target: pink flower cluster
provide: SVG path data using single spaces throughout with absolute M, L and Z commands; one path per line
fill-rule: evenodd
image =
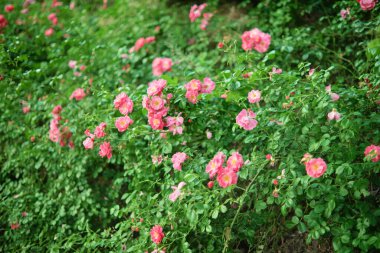
M 226 158 L 223 152 L 218 152 L 208 164 L 206 167 L 206 171 L 209 175 L 210 179 L 217 176 L 217 180 L 219 184 L 223 189 L 233 184 L 237 183 L 238 176 L 237 173 L 244 164 L 243 158 L 238 152 L 234 152 L 227 160 L 227 167 L 223 167 L 224 162 Z M 212 188 L 212 184 L 209 183 L 207 187 Z
M 380 146 L 370 145 L 371 146 L 367 146 L 364 153 L 366 158 L 367 157 L 369 158 L 373 161 L 371 162 L 376 162 L 380 161 Z
M 179 152 L 175 153 L 172 157 L 173 168 L 179 171 L 183 170 L 182 169 L 182 163 L 189 157 L 185 154 L 187 153 L 182 152 Z
M 249 110 L 251 109 L 245 110 L 247 109 L 243 109 L 237 116 L 236 119 L 236 123 L 244 129 L 246 130 L 250 130 L 254 129 L 257 125 L 258 123 L 256 119 L 255 121 L 256 115 L 253 111 Z
M 172 65 L 173 64 L 171 59 L 169 58 L 155 58 L 152 63 L 152 68 L 154 77 L 155 76 L 161 76 L 164 72 L 171 71 Z
M 57 107 L 56 105 L 52 111 L 53 117 L 53 118 L 50 122 L 50 124 L 49 137 L 52 142 L 54 142 L 58 143 L 63 147 L 67 145 L 71 148 L 73 148 L 74 144 L 72 140 L 71 141 L 72 133 L 67 126 L 66 126 L 61 129 L 60 128 L 60 122 L 62 119 L 60 114 L 62 110 L 62 106 L 61 105 L 57 105 Z
M 114 107 L 119 110 L 119 112 L 125 116 L 117 118 L 115 122 L 115 125 L 119 132 L 123 132 L 127 130 L 132 123 L 134 122 L 128 115 L 129 112 L 130 114 L 133 110 L 133 102 L 128 96 L 126 93 L 123 92 L 116 96 L 116 97 L 114 101 Z
M 70 97 L 70 100 L 74 99 L 73 98 L 77 100 L 78 101 L 82 100 L 86 95 L 86 93 L 85 93 L 83 88 L 78 88 L 74 91 L 73 92 Z
M 163 232 L 163 228 L 159 225 L 155 225 L 150 231 L 150 233 L 152 241 L 156 244 L 160 244 L 162 240 L 165 236 L 165 234 Z
M 52 14 L 49 14 L 48 18 L 51 22 L 53 26 L 56 26 L 58 23 L 58 19 L 55 13 L 50 13 Z
M 241 35 L 242 43 L 242 48 L 246 51 L 254 49 L 259 52 L 262 53 L 266 52 L 268 49 L 271 41 L 271 37 L 270 35 L 263 32 L 256 28 L 252 29 L 252 30 L 244 32 L 242 36 Z
M 195 20 L 199 18 L 201 16 L 203 9 L 208 5 L 205 3 L 202 4 L 198 6 L 199 5 L 193 5 L 190 10 L 189 14 L 189 18 L 191 22 L 195 22 Z
M 213 15 L 212 13 L 204 13 L 203 16 L 203 18 L 201 22 L 200 27 L 202 30 L 206 30 L 207 27 L 209 23 L 209 21 Z
M 83 146 L 87 149 L 93 149 L 94 145 L 94 142 L 95 138 L 101 138 L 105 136 L 106 135 L 105 131 L 106 125 L 107 127 L 106 123 L 102 122 L 95 129 L 94 134 L 91 133 L 89 129 L 86 129 L 84 133 L 87 137 L 83 142 Z M 109 159 L 111 159 L 112 155 L 112 148 L 109 142 L 103 142 L 100 146 L 99 154 L 101 157 L 105 157 L 105 156 Z
M 191 103 L 196 104 L 198 100 L 198 95 L 203 93 L 206 94 L 211 93 L 215 88 L 215 83 L 209 78 L 207 77 L 203 79 L 203 84 L 200 80 L 194 79 L 189 82 L 185 84 L 186 91 L 186 95 L 185 96 L 188 100 Z
M 142 38 L 144 37 L 138 39 L 135 43 L 135 44 L 129 51 L 129 53 L 136 52 L 140 50 L 144 45 L 149 44 L 155 42 L 155 37 L 153 36 L 145 38 Z
M 346 19 L 347 15 L 350 15 L 350 9 L 348 8 L 344 9 L 343 8 L 340 12 L 340 14 L 342 18 L 342 19 Z
M 361 9 L 365 11 L 372 10 L 375 6 L 377 2 L 377 0 L 357 0 L 357 1 L 360 5 Z
M 167 81 L 163 79 L 155 80 L 150 82 L 147 91 L 148 96 L 143 96 L 143 107 L 148 110 L 148 121 L 150 126 L 155 130 L 162 130 L 165 126 L 174 134 L 182 134 L 183 130 L 182 126 L 184 118 L 180 116 L 180 114 L 175 117 L 167 116 L 164 121 L 164 118 L 167 114 L 169 110 L 169 107 L 164 106 L 169 103 L 170 99 L 172 98 L 172 94 L 168 94 L 166 98 L 164 98 L 163 91 L 166 86 L 167 82 Z
M 185 182 L 181 182 L 177 185 L 179 186 L 172 186 L 173 191 L 174 192 L 169 195 L 169 200 L 173 202 L 175 202 L 177 199 L 181 194 L 181 190 L 186 184 Z

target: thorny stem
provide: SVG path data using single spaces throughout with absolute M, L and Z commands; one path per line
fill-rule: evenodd
M 250 183 L 246 188 L 243 194 L 241 195 L 240 200 L 239 206 L 233 219 L 230 226 L 230 231 L 232 231 L 234 224 L 239 214 L 244 202 L 244 200 L 246 196 L 247 195 L 250 188 L 253 184 L 255 181 L 255 180 L 259 174 L 262 169 L 260 168 L 257 172 L 257 173 Z M 228 244 L 230 240 L 230 237 L 227 237 L 224 244 L 223 253 L 225 253 L 226 252 L 228 248 Z

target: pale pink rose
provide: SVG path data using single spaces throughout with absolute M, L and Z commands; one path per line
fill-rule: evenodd
M 315 71 L 315 69 L 314 68 L 310 68 L 308 75 L 309 77 L 313 75 Z
M 86 95 L 84 91 L 84 89 L 80 88 L 76 89 L 72 94 L 71 93 L 70 100 L 74 98 L 75 99 L 78 101 L 82 100 Z
M 171 160 L 173 164 L 173 168 L 179 171 L 183 170 L 182 169 L 182 163 L 188 158 L 186 154 L 187 153 L 182 152 L 178 152 L 173 155 Z
M 149 125 L 153 128 L 151 129 L 157 130 L 161 130 L 163 129 L 165 124 L 164 123 L 164 122 L 160 116 L 161 115 L 153 115 L 153 116 L 148 118 Z
M 203 79 L 203 83 L 201 85 L 201 93 L 211 93 L 215 88 L 215 83 L 209 78 L 207 77 Z
M 331 85 L 329 85 L 325 87 L 326 92 L 329 93 L 331 92 Z
M 340 12 L 340 14 L 342 18 L 343 19 L 344 19 L 348 16 L 346 15 L 350 15 L 350 9 L 348 8 L 344 9 L 343 8 Z
M 167 100 L 169 100 L 173 98 L 173 94 L 172 93 L 168 93 L 170 94 L 167 94 Z
M 45 30 L 45 36 L 49 37 L 49 36 L 53 35 L 54 31 L 54 29 L 52 28 L 47 28 L 49 29 Z
M 185 96 L 190 103 L 196 104 L 198 100 L 197 99 L 197 98 L 199 94 L 199 92 L 195 90 L 187 90 L 186 94 L 185 95 Z
M 126 115 L 127 116 L 117 118 L 115 122 L 115 125 L 119 132 L 123 132 L 126 131 L 133 122 L 133 121 L 130 117 Z
M 166 87 L 167 81 L 163 79 L 158 79 L 160 80 L 155 80 L 151 82 L 148 84 L 148 88 L 147 90 L 148 96 L 161 95 L 164 88 Z
M 133 102 L 128 96 L 126 93 L 123 92 L 116 96 L 116 97 L 114 101 L 114 107 L 120 111 L 123 115 L 127 115 L 127 114 L 132 112 L 133 110 Z
M 332 101 L 336 101 L 339 100 L 340 96 L 336 93 L 331 93 L 330 96 L 332 100 Z
M 249 92 L 248 95 L 248 99 L 250 103 L 258 103 L 261 99 L 261 92 L 258 90 L 253 90 Z
M 255 121 L 256 114 L 249 109 L 248 110 L 244 109 L 237 115 L 236 119 L 236 123 L 244 129 L 246 130 L 250 130 L 254 129 L 257 125 L 258 123 L 256 119 Z
M 101 157 L 105 157 L 105 156 L 109 159 L 111 159 L 112 155 L 112 148 L 109 142 L 104 142 L 100 145 L 100 149 L 99 154 Z
M 222 99 L 226 99 L 227 98 L 227 94 L 225 93 L 220 96 Z
M 161 97 L 157 96 L 153 96 L 150 100 L 149 105 L 150 109 L 151 107 L 152 109 L 157 111 L 163 108 L 165 103 L 165 102 Z
M 68 66 L 72 69 L 76 68 L 77 61 L 71 60 L 70 60 L 68 64 Z
M 97 138 L 101 138 L 105 136 L 107 134 L 104 131 L 106 127 L 106 123 L 103 122 L 99 124 L 100 125 L 96 127 L 94 133 Z
M 226 188 L 231 185 L 236 184 L 237 184 L 238 177 L 236 172 L 234 170 L 227 167 L 228 168 L 222 168 L 220 172 L 218 173 L 217 180 L 219 184 L 222 188 Z
M 204 3 L 199 6 L 197 5 L 193 5 L 190 10 L 189 14 L 189 18 L 191 22 L 193 22 L 198 18 L 201 16 L 203 9 L 208 5 Z
M 85 141 L 83 141 L 83 145 L 85 148 L 86 149 L 93 149 L 94 144 L 94 140 L 93 139 L 88 137 L 88 138 L 85 139 Z
M 212 137 L 212 131 L 211 133 L 208 129 L 206 132 L 206 135 L 207 139 L 211 139 Z
M 227 167 L 235 172 L 238 172 L 242 166 L 243 166 L 244 162 L 242 155 L 237 152 L 235 152 L 228 158 L 227 163 Z
M 377 0 L 357 0 L 360 4 L 361 9 L 365 11 L 370 10 L 374 8 L 377 2 Z
M 172 186 L 172 188 L 174 191 L 169 196 L 169 200 L 173 202 L 175 202 L 180 195 L 181 195 L 181 191 L 180 191 L 186 184 L 185 182 L 181 182 L 177 185 L 179 186 Z
M 368 157 L 373 161 L 371 162 L 376 162 L 380 161 L 380 146 L 370 145 L 371 146 L 367 146 L 364 153 L 366 157 Z
M 201 81 L 196 79 L 192 79 L 192 80 L 184 85 L 187 91 L 198 91 L 198 92 L 200 91 L 202 87 L 202 83 Z
M 328 112 L 327 118 L 328 116 L 328 120 L 339 120 L 341 116 L 341 114 L 334 109 L 329 113 Z
M 308 175 L 314 178 L 318 178 L 324 174 L 327 168 L 327 166 L 325 162 L 322 158 L 312 158 L 305 164 L 306 168 L 306 171 Z
M 165 235 L 163 232 L 163 229 L 160 225 L 156 225 L 151 229 L 150 233 L 152 241 L 156 244 L 160 244 Z
M 271 37 L 270 35 L 263 32 L 256 28 L 255 28 L 250 31 L 245 31 L 241 37 L 242 41 L 242 48 L 246 51 L 254 49 L 259 52 L 262 53 L 266 52 L 268 49 L 271 41 Z

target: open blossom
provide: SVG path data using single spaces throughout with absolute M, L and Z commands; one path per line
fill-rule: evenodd
M 126 115 L 129 113 L 131 113 L 133 110 L 133 102 L 128 96 L 126 93 L 123 92 L 116 96 L 116 97 L 114 101 L 114 107 L 119 110 L 121 114 Z
M 106 127 L 106 123 L 103 122 L 99 124 L 100 125 L 96 127 L 94 133 L 97 138 L 101 138 L 105 136 L 107 134 L 104 131 Z
M 159 225 L 155 225 L 150 231 L 151 238 L 154 243 L 156 244 L 160 244 L 165 235 L 163 232 L 163 228 Z
M 158 79 L 160 80 L 155 80 L 151 82 L 148 84 L 148 88 L 147 90 L 148 96 L 161 95 L 164 88 L 166 87 L 167 81 L 163 79 Z
M 227 167 L 228 168 L 222 168 L 220 172 L 218 173 L 217 180 L 219 184 L 222 188 L 225 188 L 233 184 L 236 184 L 237 182 L 238 177 L 236 172 L 231 168 Z
M 189 14 L 189 18 L 191 22 L 193 22 L 198 18 L 201 16 L 203 9 L 208 5 L 205 3 L 198 6 L 199 5 L 193 5 L 190 10 Z
M 180 191 L 186 184 L 185 182 L 181 182 L 177 185 L 179 186 L 172 186 L 172 188 L 174 191 L 169 196 L 170 201 L 175 202 L 180 195 L 181 195 L 181 191 Z
M 129 128 L 129 127 L 133 122 L 133 121 L 130 117 L 126 115 L 127 116 L 117 118 L 115 122 L 115 125 L 119 132 L 123 132 Z
M 325 162 L 322 158 L 313 158 L 311 159 L 305 163 L 306 169 L 307 174 L 312 177 L 314 178 L 318 178 L 324 174 L 327 168 L 327 166 Z
M 248 51 L 254 49 L 259 52 L 262 53 L 266 52 L 268 49 L 271 41 L 271 37 L 270 35 L 263 32 L 256 28 L 252 29 L 252 30 L 244 32 L 242 36 L 241 35 L 242 43 L 242 48 L 246 51 Z
M 187 158 L 187 157 L 186 153 L 182 152 L 179 152 L 175 153 L 172 157 L 173 168 L 179 171 L 183 170 L 182 169 L 182 164 Z
M 227 166 L 228 168 L 234 170 L 232 171 L 238 172 L 243 165 L 244 165 L 244 161 L 242 156 L 239 152 L 235 152 L 228 158 L 227 162 Z
M 327 118 L 328 116 L 328 120 L 339 120 L 341 116 L 341 114 L 334 109 L 332 111 L 328 113 Z
M 215 88 L 215 83 L 209 78 L 207 77 L 203 79 L 203 83 L 201 85 L 201 93 L 211 93 Z
M 226 157 L 223 152 L 218 152 L 212 159 L 208 164 L 206 167 L 206 171 L 209 175 L 210 179 L 214 177 L 222 168 L 224 161 L 226 158 Z
M 86 95 L 84 91 L 84 89 L 80 88 L 76 89 L 72 94 L 71 93 L 70 100 L 74 98 L 75 99 L 78 101 L 82 100 Z
M 380 159 L 380 146 L 370 145 L 371 146 L 367 146 L 364 153 L 366 157 L 369 157 L 372 161 L 373 162 L 378 162 Z
M 111 159 L 112 155 L 112 148 L 109 142 L 103 142 L 100 146 L 99 154 L 101 157 L 105 157 L 105 156 L 109 159 Z
M 84 140 L 86 141 L 83 141 L 83 145 L 85 148 L 86 149 L 93 149 L 94 144 L 94 140 L 91 138 L 89 137 Z
M 76 68 L 77 61 L 71 60 L 70 60 L 68 64 L 68 66 L 72 69 Z
M 180 116 L 179 115 L 176 117 L 167 117 L 166 120 L 166 126 L 170 129 L 168 130 L 174 134 L 172 135 L 181 134 L 183 133 L 183 127 L 182 127 L 184 119 Z
M 374 8 L 377 2 L 377 0 L 357 0 L 357 1 L 360 5 L 361 9 L 365 11 L 370 10 Z
M 248 110 L 244 109 L 237 115 L 236 119 L 236 123 L 244 129 L 247 130 L 251 130 L 256 127 L 258 123 L 256 119 L 255 121 L 256 114 L 249 109 Z
M 258 90 L 253 90 L 249 92 L 248 95 L 248 99 L 250 103 L 258 103 L 261 99 L 261 92 Z
M 171 71 L 172 65 L 172 60 L 169 58 L 155 58 L 153 61 L 152 65 L 153 75 L 156 76 L 161 76 L 164 72 Z

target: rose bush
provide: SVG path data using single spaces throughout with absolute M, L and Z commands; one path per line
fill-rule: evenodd
M 17 1 L 2 4 L 0 15 L 0 82 L 1 88 L 0 155 L 0 210 L 1 224 L 0 250 L 6 252 L 84 251 L 129 252 L 258 252 L 279 251 L 304 252 L 313 250 L 345 252 L 374 252 L 380 249 L 380 158 L 380 32 L 380 7 L 376 1 L 343 0 L 339 1 L 241 1 L 233 6 L 216 0 L 198 5 L 160 1 L 105 1 L 94 4 L 89 1 Z

